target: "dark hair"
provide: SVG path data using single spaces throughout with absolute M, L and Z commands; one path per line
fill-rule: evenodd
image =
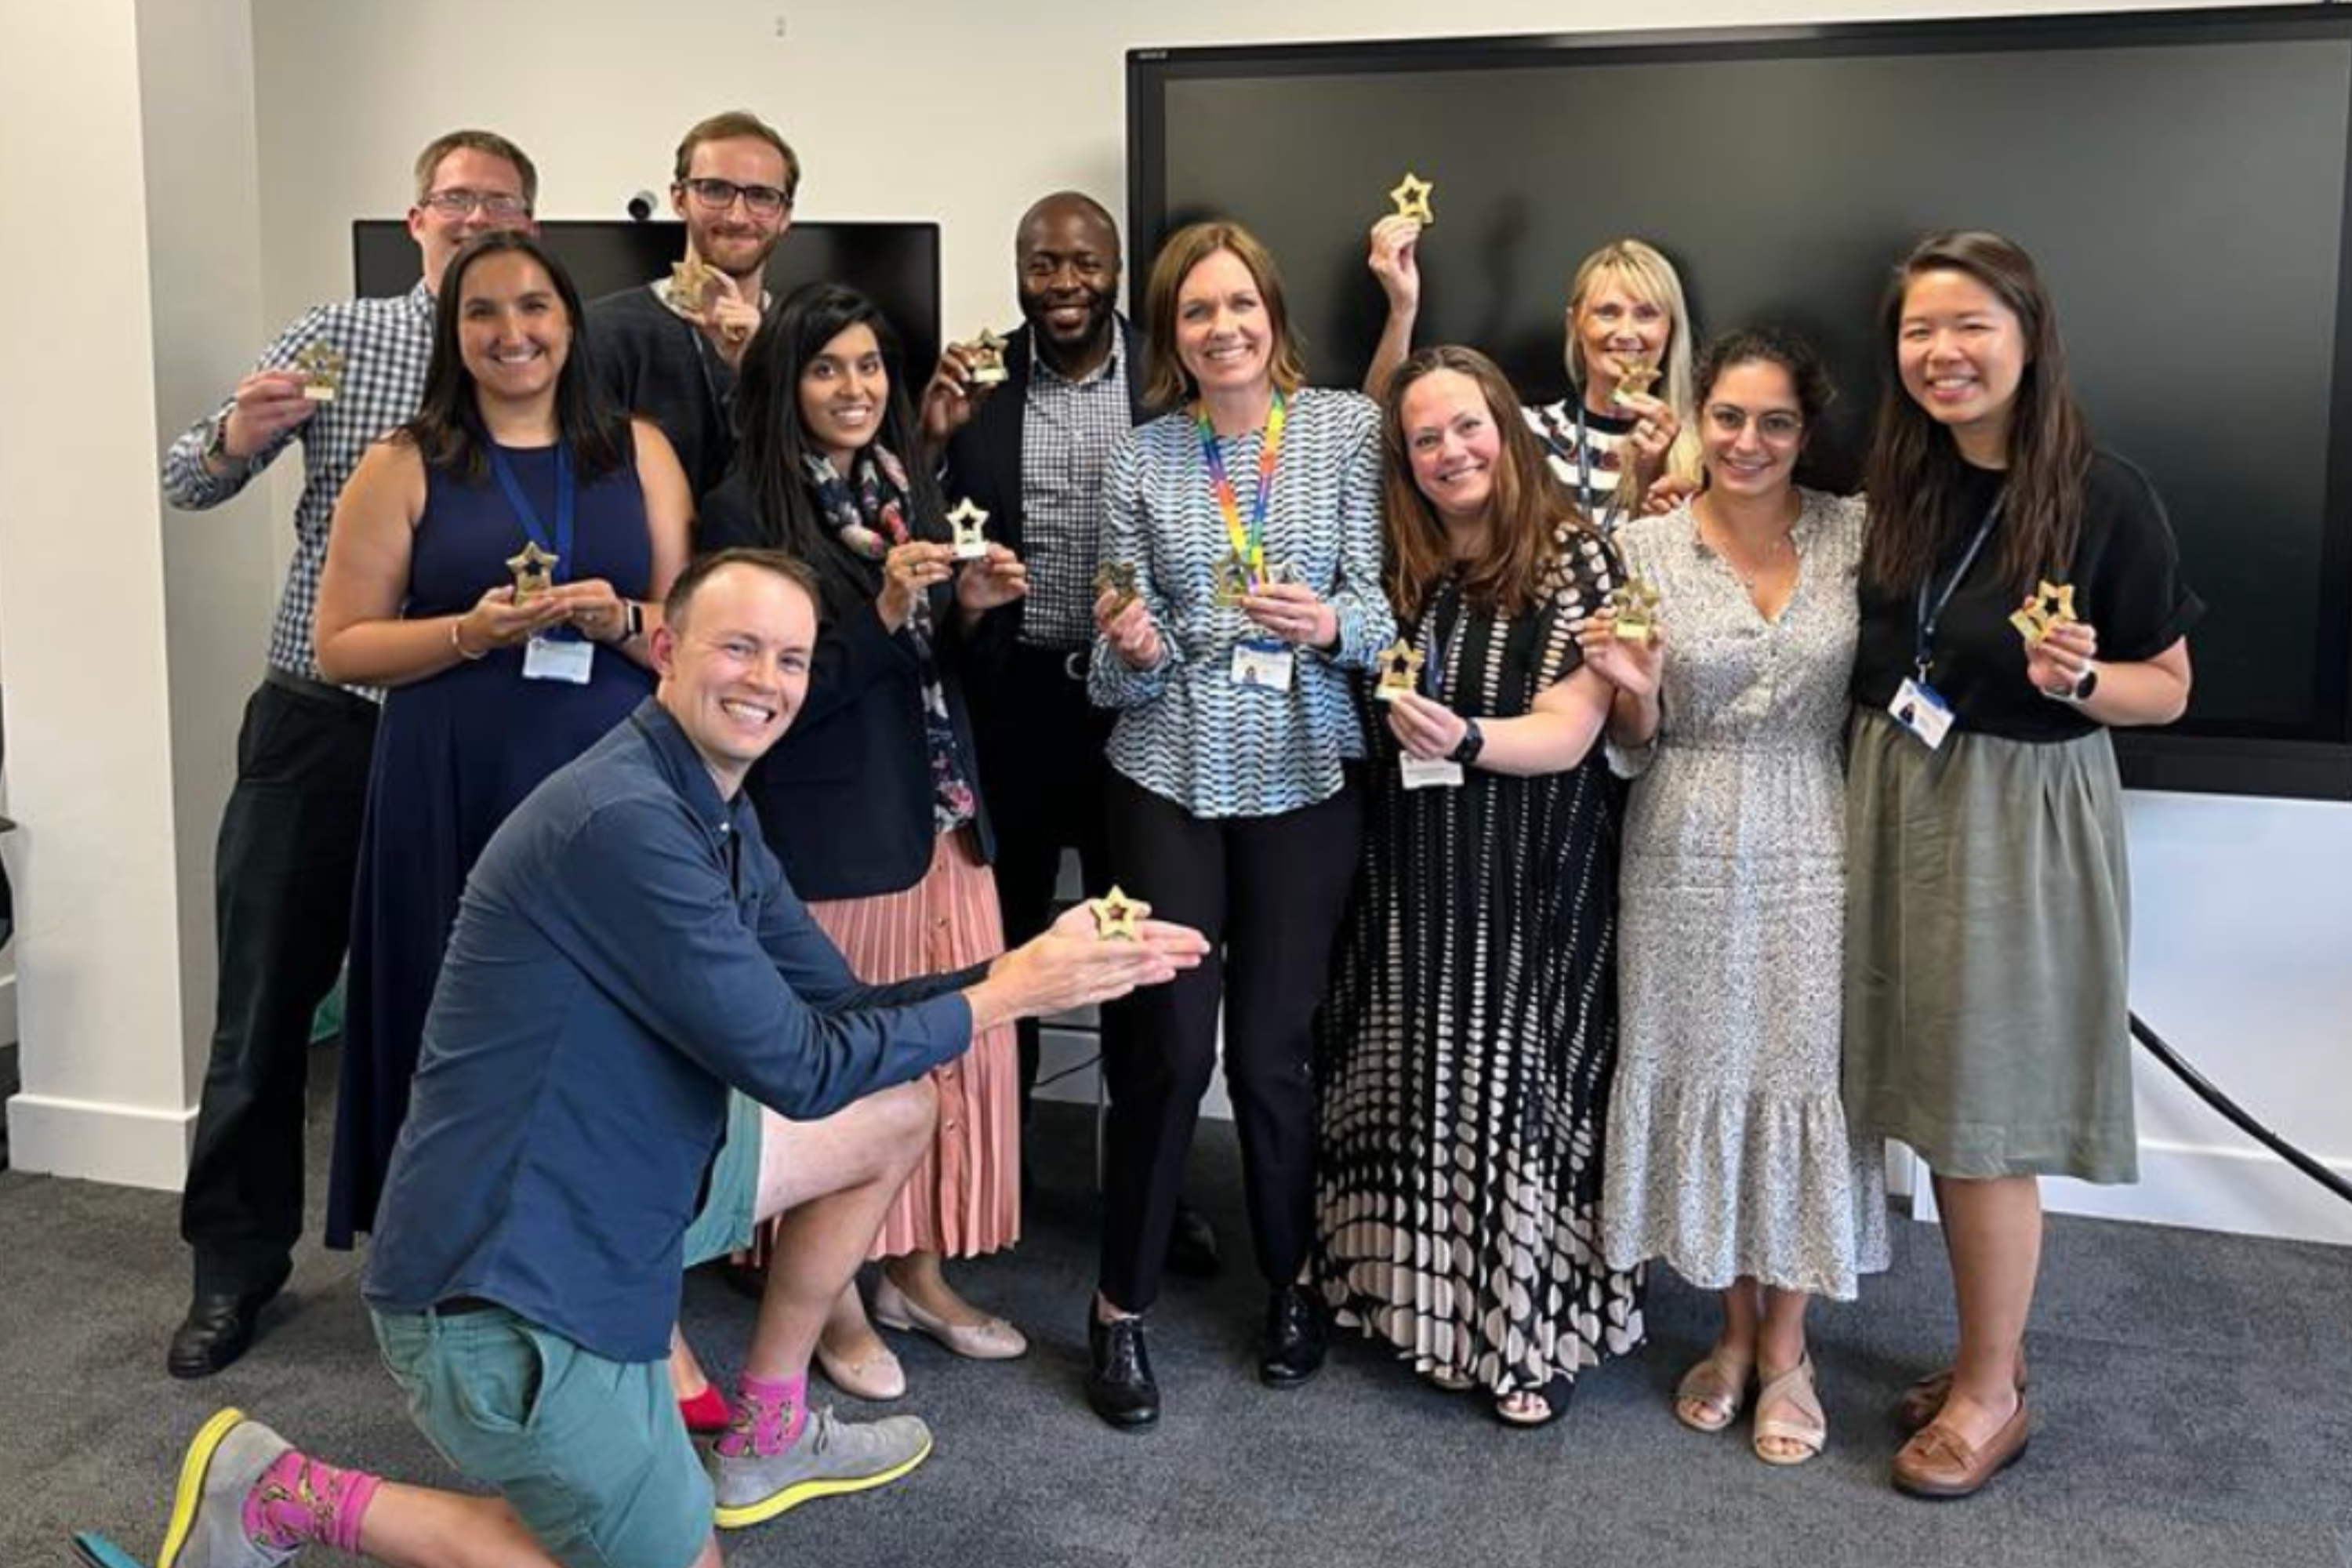
M 456 151 L 470 151 L 508 161 L 516 170 L 521 181 L 521 195 L 527 206 L 535 209 L 539 178 L 535 164 L 517 144 L 498 133 L 481 130 L 463 129 L 444 133 L 426 144 L 415 161 L 414 168 L 415 200 L 420 205 L 432 192 L 432 184 L 440 163 Z
M 856 600 L 871 596 L 872 573 L 851 561 L 820 512 L 809 481 L 807 458 L 823 455 L 808 439 L 800 405 L 800 383 L 808 365 L 835 336 L 861 324 L 872 329 L 890 383 L 877 442 L 905 462 L 909 487 L 908 527 L 918 537 L 946 538 L 943 501 L 934 474 L 923 458 L 907 390 L 900 341 L 887 317 L 869 298 L 847 287 L 822 282 L 802 286 L 764 319 L 743 355 L 732 404 L 738 443 L 733 463 L 744 478 L 760 542 L 791 552 L 813 564 L 827 586 Z
M 417 414 L 395 434 L 414 443 L 425 465 L 473 484 L 488 475 L 485 439 L 473 376 L 465 365 L 458 338 L 465 279 L 476 262 L 494 255 L 520 252 L 547 273 L 565 310 L 570 328 L 570 344 L 556 383 L 554 406 L 558 433 L 583 482 L 611 472 L 630 461 L 629 419 L 608 406 L 593 374 L 586 318 L 576 286 L 562 265 L 530 233 L 511 229 L 486 231 L 467 243 L 449 262 L 436 297 L 432 352 Z
M 801 162 L 793 150 L 772 126 L 748 110 L 728 110 L 707 118 L 689 129 L 675 151 L 673 184 L 682 184 L 689 177 L 694 151 L 703 142 L 727 140 L 750 139 L 764 142 L 779 153 L 784 165 L 782 190 L 787 212 L 795 205 L 802 174 Z
M 1412 353 L 1391 377 L 1382 399 L 1384 590 L 1401 618 L 1415 620 L 1452 559 L 1444 524 L 1415 480 L 1402 406 L 1406 395 L 1415 383 L 1438 371 L 1454 371 L 1476 384 L 1501 439 L 1500 460 L 1494 471 L 1486 548 L 1465 570 L 1463 592 L 1466 603 L 1483 613 L 1521 614 L 1539 600 L 1545 575 L 1559 554 L 1561 521 L 1589 527 L 1552 473 L 1540 445 L 1522 416 L 1520 400 L 1503 372 L 1487 357 L 1467 347 L 1433 346 Z
M 789 580 L 807 594 L 814 605 L 822 601 L 817 575 L 805 561 L 783 550 L 749 547 L 733 547 L 694 557 L 674 580 L 663 602 L 663 624 L 674 631 L 685 626 L 693 599 L 707 580 L 727 566 L 741 565 L 769 572 Z
M 1146 401 L 1151 407 L 1175 409 L 1192 396 L 1192 381 L 1177 351 L 1178 301 L 1183 281 L 1196 267 L 1220 250 L 1232 254 L 1252 276 L 1266 311 L 1271 333 L 1269 367 L 1273 383 L 1286 394 L 1295 393 L 1307 380 L 1301 342 L 1290 324 L 1281 274 L 1270 251 L 1244 226 L 1226 220 L 1191 224 L 1171 236 L 1158 251 L 1145 291 L 1148 376 Z
M 1704 425 L 1706 405 L 1720 376 L 1742 364 L 1763 363 L 1778 368 L 1790 379 L 1803 423 L 1802 444 L 1795 468 L 1799 482 L 1811 482 L 1815 472 L 1826 416 L 1838 398 L 1837 389 L 1818 353 L 1803 337 L 1776 327 L 1761 326 L 1725 332 L 1708 342 L 1698 357 L 1692 382 L 1694 419 Z
M 2085 482 L 2095 452 L 2086 422 L 2072 391 L 2053 302 L 2029 254 L 2002 236 L 1982 231 L 1945 231 L 1924 237 L 1899 266 L 1884 298 L 1880 319 L 1882 365 L 1889 379 L 1882 393 L 1865 477 L 1870 519 L 1864 557 L 1864 576 L 1875 586 L 1894 592 L 1911 592 L 1978 521 L 1955 504 L 1968 468 L 1951 434 L 1916 403 L 1902 387 L 1897 368 L 1902 315 L 1908 289 L 1924 273 L 1948 269 L 1964 273 L 1990 289 L 2020 321 L 2026 363 L 2008 416 L 2004 516 L 1995 542 L 1994 569 L 2016 594 L 2024 594 L 2039 576 L 2063 570 L 2079 540 Z

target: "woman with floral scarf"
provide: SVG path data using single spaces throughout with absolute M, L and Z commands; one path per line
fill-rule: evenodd
M 992 959 L 1004 946 L 990 863 L 992 850 L 959 670 L 977 654 L 982 615 L 1022 596 L 1024 570 L 1010 550 L 992 543 L 980 558 L 959 559 L 936 480 L 917 455 L 897 334 L 877 307 L 853 289 L 818 283 L 795 291 L 763 323 L 744 356 L 734 402 L 740 438 L 732 471 L 704 500 L 697 549 L 752 545 L 786 548 L 815 567 L 824 591 L 807 696 L 788 740 L 753 768 L 747 784 L 771 847 L 861 980 L 877 984 Z M 941 1261 L 1011 1247 L 1019 1230 L 1018 1063 L 1013 1030 L 987 1030 L 962 1058 L 933 1074 L 940 1103 L 935 1148 L 902 1190 L 875 1244 L 883 1264 L 872 1313 L 885 1326 L 922 1331 L 960 1355 L 1008 1360 L 1027 1349 L 1018 1329 L 962 1300 L 946 1282 Z M 829 1320 L 816 1358 L 836 1386 L 863 1398 L 891 1398 L 904 1391 L 903 1370 L 872 1329 L 854 1286 Z

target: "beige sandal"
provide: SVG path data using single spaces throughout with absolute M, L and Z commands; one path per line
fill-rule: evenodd
M 1757 1398 L 1751 1444 L 1758 1458 L 1768 1464 L 1785 1467 L 1805 1463 L 1819 1455 L 1826 1442 L 1826 1421 L 1818 1396 L 1809 1353 L 1796 1366 L 1765 1383 Z M 1772 1440 L 1799 1445 L 1794 1451 L 1773 1451 L 1764 1445 Z
M 1753 1363 L 1730 1358 L 1717 1349 L 1687 1371 L 1675 1390 L 1675 1415 L 1683 1424 L 1699 1432 L 1718 1433 L 1727 1429 L 1738 1416 L 1744 1404 L 1747 1388 L 1754 1371 Z M 1700 1414 L 1695 1415 L 1688 1407 L 1697 1406 Z

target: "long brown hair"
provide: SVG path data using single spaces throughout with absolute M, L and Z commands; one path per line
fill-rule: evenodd
M 1989 289 L 2017 318 L 2024 342 L 2025 363 L 2008 418 L 2005 497 L 1993 560 L 1996 573 L 2018 595 L 2029 591 L 2038 576 L 2063 571 L 2079 542 L 2085 481 L 2095 452 L 2085 419 L 2073 394 L 2054 304 L 2031 257 L 2011 239 L 1985 231 L 1943 231 L 1922 238 L 1896 269 L 1881 308 L 1882 362 L 1890 378 L 1883 392 L 1864 476 L 1871 521 L 1864 556 L 1864 574 L 1875 587 L 1893 592 L 1912 592 L 1979 521 L 1957 503 L 1969 469 L 1953 437 L 1909 395 L 1899 382 L 1899 335 L 1906 296 L 1917 277 L 1930 271 L 1959 271 Z
M 1465 565 L 1463 593 L 1467 605 L 1484 614 L 1519 615 L 1539 600 L 1545 576 L 1559 553 L 1557 533 L 1564 518 L 1589 529 L 1548 465 L 1542 447 L 1521 415 L 1519 397 L 1497 365 L 1478 352 L 1460 346 L 1433 346 L 1408 356 L 1391 379 L 1382 401 L 1384 560 L 1383 588 L 1401 619 L 1416 620 L 1453 559 L 1444 523 L 1415 481 L 1402 404 L 1413 384 L 1434 373 L 1452 370 L 1475 383 L 1502 440 L 1494 473 L 1485 547 Z
M 1182 283 L 1195 267 L 1219 250 L 1232 254 L 1252 276 L 1267 315 L 1271 333 L 1269 369 L 1274 384 L 1286 395 L 1296 393 L 1307 379 L 1301 344 L 1291 325 L 1280 271 L 1271 253 L 1246 227 L 1228 220 L 1191 224 L 1169 237 L 1156 255 L 1144 296 L 1148 374 L 1147 402 L 1150 407 L 1175 410 L 1192 399 L 1195 388 L 1177 350 L 1178 300 Z

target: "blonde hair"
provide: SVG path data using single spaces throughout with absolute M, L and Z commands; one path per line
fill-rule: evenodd
M 1700 444 L 1696 434 L 1693 367 L 1695 333 L 1682 281 L 1673 263 L 1659 250 L 1639 238 L 1624 237 L 1601 246 L 1583 259 L 1573 275 L 1568 301 L 1565 358 L 1573 394 L 1580 397 L 1587 378 L 1581 337 L 1575 320 L 1590 292 L 1603 283 L 1616 281 L 1639 299 L 1665 310 L 1669 325 L 1658 395 L 1674 410 L 1681 428 L 1667 455 L 1666 473 L 1693 482 L 1700 479 Z M 1632 481 L 1628 464 L 1619 500 L 1636 510 L 1642 498 L 1622 493 Z

